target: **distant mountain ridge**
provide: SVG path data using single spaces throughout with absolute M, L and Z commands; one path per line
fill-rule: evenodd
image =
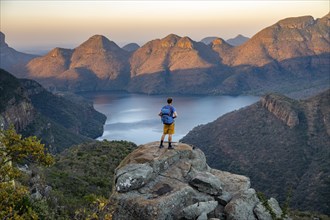
M 207 45 L 211 43 L 211 42 L 217 38 L 219 38 L 214 36 L 212 37 L 206 37 L 200 40 L 200 42 L 201 42 Z
M 26 72 L 25 65 L 32 59 L 37 57 L 37 55 L 28 54 L 16 51 L 16 50 L 8 46 L 8 45 L 5 41 L 5 36 L 1 31 L 0 33 L 0 68 L 6 69 L 6 70 L 11 72 L 15 72 L 17 76 L 24 76 L 25 72 Z
M 43 57 L 33 59 L 27 65 L 28 72 L 24 77 L 35 79 L 50 90 L 88 91 L 107 90 L 120 90 L 150 94 L 227 94 L 231 95 L 246 94 L 263 94 L 268 91 L 287 93 L 313 88 L 328 88 L 330 61 L 330 37 L 328 33 L 330 15 L 328 14 L 322 18 L 318 19 L 308 16 L 284 19 L 262 30 L 242 44 L 234 47 L 221 38 L 216 38 L 208 46 L 201 42 L 196 42 L 187 37 L 181 37 L 174 34 L 169 35 L 164 38 L 150 41 L 133 52 L 128 52 L 103 36 L 95 35 L 73 50 L 57 48 Z
M 244 43 L 248 40 L 249 40 L 249 38 L 244 36 L 240 34 L 236 36 L 237 37 L 231 38 L 226 40 L 227 43 L 233 46 L 238 46 Z M 206 37 L 201 40 L 201 42 L 202 42 L 207 45 L 211 44 L 212 42 L 218 38 L 220 37 Z
M 133 52 L 140 48 L 140 46 L 138 44 L 134 43 L 130 43 L 126 45 L 121 48 L 129 52 Z
M 282 203 L 287 198 L 287 194 L 291 189 L 291 207 L 302 210 L 316 211 L 330 215 L 330 209 L 329 203 L 330 187 L 329 183 L 330 168 L 330 89 L 316 96 L 304 101 L 297 101 L 278 94 L 270 94 L 263 97 L 255 104 L 227 114 L 208 124 L 199 126 L 190 131 L 181 141 L 200 148 L 204 151 L 210 166 L 249 176 L 256 189 L 265 193 L 269 196 L 277 196 Z M 273 186 L 272 190 L 268 188 L 269 184 Z
M 239 46 L 243 44 L 244 43 L 249 40 L 249 38 L 244 36 L 240 34 L 238 35 L 234 38 L 227 39 L 226 42 L 231 45 L 234 46 Z

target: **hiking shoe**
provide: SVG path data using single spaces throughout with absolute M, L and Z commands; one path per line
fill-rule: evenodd
M 174 147 L 172 146 L 168 146 L 168 149 L 174 149 Z
M 164 146 L 162 145 L 160 145 L 159 148 L 164 148 Z

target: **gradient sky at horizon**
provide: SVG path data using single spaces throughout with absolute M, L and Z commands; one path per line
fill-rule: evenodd
M 102 34 L 122 47 L 128 43 L 135 42 L 141 45 L 151 40 L 164 37 L 171 33 L 181 36 L 188 36 L 194 40 L 198 41 L 205 37 L 215 36 L 227 39 L 242 34 L 250 38 L 259 31 L 271 25 L 284 18 L 311 15 L 316 19 L 325 16 L 329 11 L 329 0 L 295 0 L 259 1 L 240 0 L 228 1 L 191 1 L 187 0 L 179 1 L 116 1 L 108 0 L 84 1 L 78 0 L 68 1 L 60 0 L 54 1 L 0 0 L 1 31 L 6 35 L 6 41 L 11 47 L 25 51 L 58 47 L 74 48 L 95 34 Z

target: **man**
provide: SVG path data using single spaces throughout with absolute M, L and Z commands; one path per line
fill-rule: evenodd
M 159 148 L 163 148 L 163 142 L 166 135 L 168 135 L 168 149 L 174 149 L 172 145 L 171 146 L 172 138 L 173 133 L 174 135 L 174 130 L 175 126 L 174 119 L 175 118 L 177 117 L 177 113 L 175 109 L 172 105 L 172 98 L 168 98 L 167 101 L 168 105 L 164 106 L 161 110 L 159 114 L 159 115 L 162 119 L 162 121 L 164 125 L 163 130 L 163 134 L 161 137 L 160 145 Z

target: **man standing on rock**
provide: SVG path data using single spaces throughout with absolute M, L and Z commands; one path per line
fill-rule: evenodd
M 166 135 L 168 135 L 168 149 L 174 149 L 172 145 L 171 144 L 172 140 L 172 136 L 174 133 L 175 126 L 174 119 L 175 118 L 177 117 L 177 113 L 175 109 L 172 105 L 172 98 L 168 98 L 167 101 L 168 104 L 163 107 L 160 112 L 159 115 L 161 118 L 164 125 L 163 130 L 163 134 L 161 137 L 160 145 L 159 148 L 163 148 L 163 142 Z

